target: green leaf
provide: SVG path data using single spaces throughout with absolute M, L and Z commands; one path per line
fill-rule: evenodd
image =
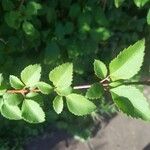
M 134 4 L 135 3 L 137 7 L 142 7 L 150 0 L 134 0 Z
M 21 111 L 19 107 L 17 106 L 9 105 L 6 103 L 4 103 L 1 108 L 1 114 L 6 118 L 12 120 L 18 120 L 22 119 L 21 115 Z
M 86 93 L 86 97 L 90 99 L 97 99 L 101 98 L 104 92 L 103 86 L 101 85 L 99 84 L 101 83 L 96 83 L 94 84 L 88 89 Z
M 53 101 L 53 107 L 57 114 L 60 114 L 62 112 L 63 108 L 63 98 L 60 96 L 56 96 L 54 100 Z
M 148 11 L 147 18 L 147 22 L 149 26 L 150 24 L 150 8 Z
M 116 94 L 111 92 L 112 98 L 114 102 L 119 109 L 121 111 L 127 115 L 128 116 L 134 117 L 135 118 L 136 117 L 134 112 L 135 110 L 134 111 L 134 106 L 132 104 L 127 98 L 120 96 L 116 95 Z
M 113 81 L 121 79 L 128 79 L 132 77 L 136 74 L 137 74 L 141 67 L 143 62 L 144 54 L 145 44 L 145 40 L 140 40 L 133 45 L 128 47 L 128 48 L 123 50 L 116 58 L 112 60 L 109 66 L 110 72 L 110 77 Z
M 94 69 L 96 76 L 102 79 L 106 77 L 107 75 L 107 68 L 105 64 L 101 61 L 99 60 L 95 60 L 94 63 Z
M 26 99 L 25 99 L 22 106 L 22 116 L 24 120 L 30 123 L 40 123 L 45 121 L 45 114 L 42 109 L 38 103 L 32 100 Z
M 1 112 L 1 108 L 3 104 L 3 98 L 0 98 L 0 110 Z
M 26 12 L 28 16 L 35 15 L 39 14 L 38 13 L 38 9 L 39 11 L 42 7 L 41 4 L 33 1 L 30 1 L 27 5 L 27 7 Z
M 35 31 L 35 29 L 33 25 L 29 22 L 25 21 L 22 25 L 23 31 L 28 35 L 34 35 Z
M 41 93 L 46 94 L 50 94 L 52 92 L 53 88 L 52 86 L 44 82 L 38 82 L 36 85 L 41 92 Z
M 25 86 L 24 85 L 18 77 L 11 75 L 10 74 L 9 80 L 11 87 L 15 88 L 16 89 L 21 89 Z
M 140 118 L 144 120 L 150 120 L 150 109 L 149 104 L 144 96 L 139 90 L 132 86 L 127 86 L 123 85 L 116 88 L 114 88 L 110 90 L 114 101 L 119 108 L 128 115 L 132 116 L 133 117 Z
M 5 21 L 8 25 L 9 26 L 12 28 L 17 29 L 19 28 L 21 19 L 20 13 L 16 11 L 9 11 L 11 12 L 7 12 L 5 15 Z
M 114 0 L 114 1 L 116 8 L 119 8 L 121 5 L 125 0 Z
M 64 88 L 60 89 L 62 88 L 56 88 L 55 91 L 56 91 L 58 95 L 62 96 L 66 96 L 70 94 L 71 94 L 72 90 L 73 90 L 72 87 L 68 86 L 70 87 Z
M 23 100 L 23 96 L 20 94 L 15 94 L 5 93 L 3 96 L 4 102 L 10 105 L 19 105 Z
M 57 67 L 50 72 L 49 77 L 50 81 L 52 81 L 55 87 L 56 86 L 58 88 L 65 88 L 70 86 L 72 82 L 73 66 L 71 63 L 66 63 L 64 64 L 63 64 Z
M 78 94 L 71 94 L 66 97 L 67 101 L 67 106 L 70 112 L 74 114 L 75 115 L 81 116 L 89 114 L 93 112 L 96 108 L 95 104 L 90 101 L 83 96 Z
M 30 65 L 25 68 L 21 73 L 21 78 L 25 85 L 31 87 L 29 86 L 33 86 L 40 80 L 41 74 L 41 66 L 37 64 L 33 65 Z

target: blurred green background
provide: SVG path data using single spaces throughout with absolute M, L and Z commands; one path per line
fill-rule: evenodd
M 150 44 L 150 27 L 147 16 L 150 6 L 150 0 L 67 0 L 0 0 L 0 7 L 0 70 L 5 76 L 7 81 L 8 75 L 12 74 L 18 76 L 23 68 L 30 64 L 40 63 L 42 66 L 42 80 L 48 82 L 48 75 L 49 71 L 59 64 L 66 62 L 73 62 L 74 66 L 74 85 L 89 84 L 96 79 L 93 72 L 93 63 L 94 59 L 99 59 L 103 61 L 108 65 L 111 59 L 115 57 L 119 52 L 119 51 L 140 39 L 146 38 L 146 52 L 144 66 L 142 72 L 145 76 L 149 76 Z M 95 124 L 95 118 L 99 117 L 101 121 L 105 118 L 110 118 L 114 113 L 116 108 L 110 103 L 112 102 L 103 98 L 99 106 L 99 111 L 95 114 L 85 117 L 76 117 L 72 115 L 66 110 L 59 116 L 53 111 L 51 103 L 52 103 L 53 95 L 50 97 L 41 97 L 47 105 L 45 108 L 47 120 L 45 123 L 36 125 L 31 125 L 21 121 L 10 121 L 0 116 L 0 150 L 18 149 L 20 150 L 26 142 L 46 131 L 50 133 L 53 128 L 63 129 L 72 135 L 75 136 L 86 139 L 92 135 L 92 129 Z

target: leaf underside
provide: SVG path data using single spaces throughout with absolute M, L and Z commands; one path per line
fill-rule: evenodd
M 66 97 L 67 100 L 67 104 L 69 111 L 75 115 L 76 115 L 80 116 L 89 114 L 93 112 L 96 108 L 95 104 L 90 101 L 83 96 L 78 94 L 71 94 Z
M 102 85 L 99 84 L 101 83 L 96 83 L 94 84 L 88 89 L 86 93 L 86 97 L 90 99 L 96 99 L 101 98 L 104 92 Z
M 111 91 L 112 97 L 117 106 L 125 113 L 129 116 L 135 117 L 136 118 L 140 118 L 144 120 L 150 120 L 150 109 L 149 104 L 144 96 L 138 89 L 133 86 L 127 86 L 123 85 L 116 88 L 111 89 Z

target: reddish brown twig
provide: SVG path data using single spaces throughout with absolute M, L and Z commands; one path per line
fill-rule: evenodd
M 31 92 L 36 92 L 34 93 L 39 92 L 41 91 L 37 89 L 30 90 L 26 89 L 20 89 L 22 90 L 18 89 L 20 90 L 7 90 L 7 93 L 14 94 L 20 94 L 25 95 Z

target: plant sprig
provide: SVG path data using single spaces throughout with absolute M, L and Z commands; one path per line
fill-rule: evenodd
M 148 103 L 146 99 L 143 95 L 134 85 L 135 82 L 128 83 L 127 80 L 131 78 L 138 73 L 142 65 L 144 57 L 145 44 L 145 40 L 141 40 L 125 49 L 114 59 L 113 59 L 109 65 L 109 72 L 106 66 L 102 61 L 98 60 L 94 60 L 94 69 L 95 75 L 99 78 L 99 82 L 93 83 L 92 85 L 88 85 L 72 86 L 73 76 L 73 63 L 65 63 L 53 69 L 49 74 L 49 79 L 53 85 L 40 81 L 41 75 L 41 66 L 37 64 L 27 66 L 21 73 L 20 78 L 10 75 L 9 81 L 11 86 L 14 89 L 7 89 L 4 82 L 2 74 L 0 76 L 0 110 L 2 115 L 7 118 L 14 120 L 18 120 L 22 119 L 30 123 L 40 123 L 45 121 L 45 114 L 42 108 L 42 101 L 35 100 L 41 93 L 48 95 L 55 91 L 56 95 L 53 101 L 53 107 L 57 114 L 59 114 L 63 111 L 64 103 L 66 103 L 69 111 L 75 115 L 80 116 L 90 114 L 94 111 L 96 111 L 96 106 L 94 103 L 94 99 L 101 99 L 105 92 L 105 91 L 109 91 L 111 93 L 113 101 L 120 110 L 129 116 L 149 121 L 150 119 L 150 108 Z M 77 94 L 75 90 L 80 90 L 82 89 L 88 89 L 85 95 Z

